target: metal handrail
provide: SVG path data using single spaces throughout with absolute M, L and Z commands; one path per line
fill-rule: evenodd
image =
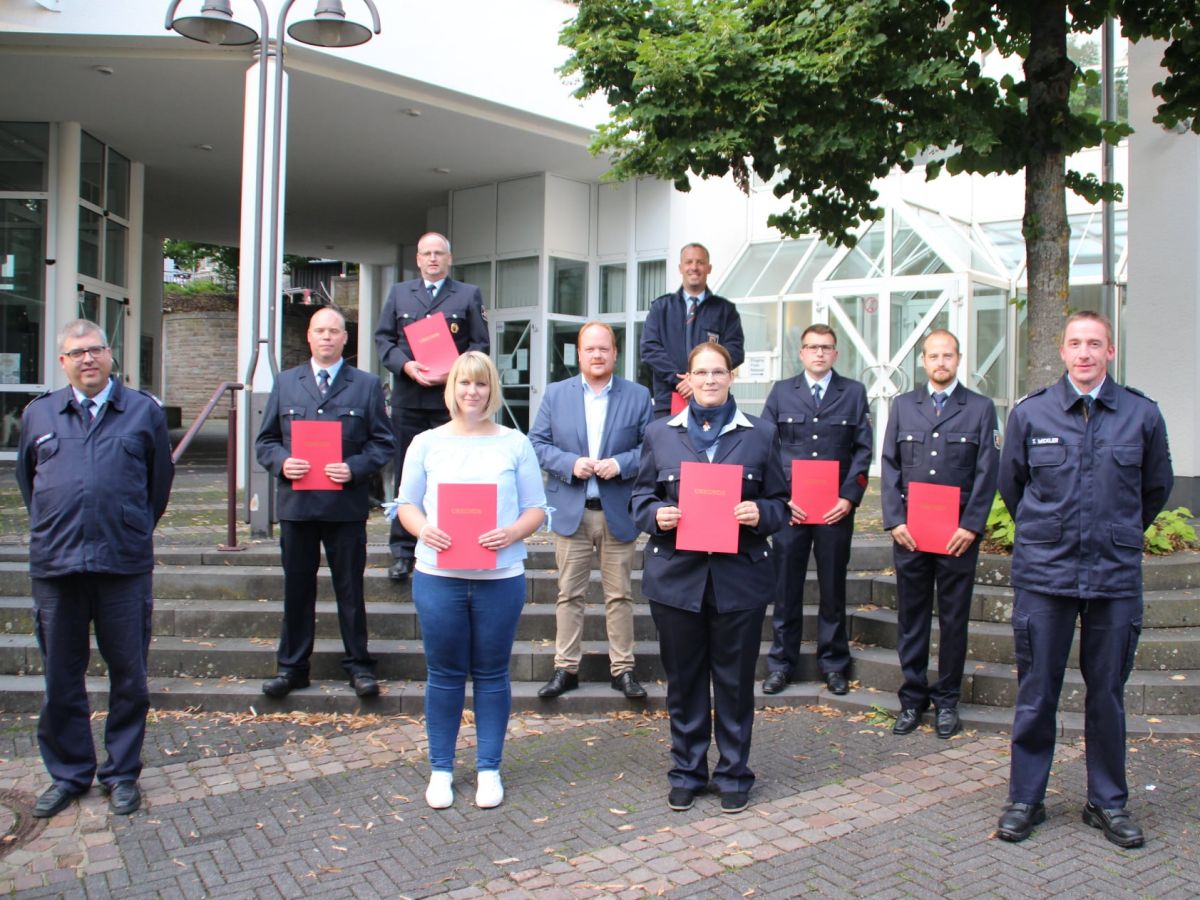
M 240 551 L 246 548 L 237 544 L 236 523 L 237 514 L 236 505 L 237 416 L 236 392 L 246 389 L 244 384 L 237 382 L 223 382 L 215 391 L 172 453 L 172 461 L 177 464 L 192 442 L 196 434 L 212 413 L 223 395 L 228 391 L 230 398 L 230 406 L 228 414 L 226 467 L 227 471 L 227 544 L 218 545 L 218 549 L 224 551 Z

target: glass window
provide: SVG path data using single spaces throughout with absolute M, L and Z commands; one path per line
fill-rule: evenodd
M 640 321 L 635 324 L 635 342 L 630 351 L 634 359 L 634 380 L 653 392 L 652 371 L 648 365 L 642 362 L 640 356 L 640 343 L 644 329 L 644 321 Z
M 496 308 L 503 309 L 522 307 L 536 307 L 539 303 L 538 278 L 538 268 L 539 262 L 537 256 L 517 259 L 502 260 L 497 263 L 497 287 Z
M 894 225 L 892 262 L 894 275 L 917 275 L 947 272 L 951 270 L 918 233 L 897 213 L 893 218 Z
M 581 322 L 568 322 L 553 320 L 547 322 L 548 332 L 548 351 L 547 356 L 548 384 L 580 373 L 577 350 L 577 336 Z
M 87 291 L 80 291 L 78 299 L 78 317 L 102 325 L 100 317 L 100 298 L 98 294 Z
M 666 260 L 656 260 L 654 261 L 643 261 L 638 264 L 638 311 L 648 311 L 653 300 L 667 292 L 666 285 Z
M 26 405 L 36 397 L 38 393 L 12 392 L 0 392 L 0 449 L 11 450 L 16 450 L 19 444 L 21 415 Z
M 812 253 L 799 270 L 787 289 L 787 293 L 812 293 L 813 283 L 837 251 L 837 247 L 831 246 L 823 241 L 817 241 Z
M 781 294 L 799 263 L 815 241 L 811 237 L 800 240 L 786 241 L 779 243 L 777 252 L 767 265 L 753 289 L 753 296 L 764 296 Z
M 86 132 L 82 134 L 80 173 L 80 198 L 98 207 L 103 208 L 104 200 L 103 182 L 104 174 L 104 145 Z
M 531 323 L 527 320 L 496 322 L 496 359 L 501 378 L 502 392 L 502 406 L 496 417 L 500 423 L 527 433 L 530 425 L 530 379 Z
M 830 277 L 834 280 L 849 280 L 884 276 L 884 248 L 885 240 L 884 225 L 876 221 L 859 240 L 855 247 L 849 251 Z
M 491 269 L 492 265 L 490 261 L 452 266 L 452 276 L 455 280 L 476 285 L 480 290 L 484 307 L 489 309 L 492 305 L 492 284 Z
M 779 302 L 755 302 L 753 303 L 739 303 L 738 307 L 745 339 L 744 348 L 747 353 L 767 351 L 776 351 L 778 343 Z
M 781 350 L 781 378 L 790 378 L 800 373 L 803 368 L 800 357 L 801 337 L 803 333 L 813 322 L 813 305 L 810 300 L 783 302 L 783 340 Z
M 45 200 L 0 199 L 0 384 L 38 384 L 42 382 L 41 365 L 45 303 L 44 293 L 45 253 Z M 18 417 L 22 407 L 17 406 Z
M 79 229 L 78 270 L 79 274 L 99 279 L 101 275 L 100 268 L 100 247 L 103 219 L 101 215 L 81 205 L 79 213 Z
M 599 311 L 601 315 L 621 313 L 625 312 L 626 264 L 616 264 L 602 265 L 599 270 L 600 282 L 600 298 Z
M 970 367 L 969 373 L 960 372 L 960 376 L 966 375 L 964 384 L 991 398 L 1003 398 L 1007 396 L 1007 330 L 1008 312 L 1007 291 L 993 286 L 975 284 L 973 290 L 971 309 L 972 320 L 970 346 L 967 354 Z
M 551 262 L 551 312 L 567 315 L 587 316 L 587 281 L 588 263 L 552 257 Z
M 751 244 L 743 254 L 722 284 L 721 293 L 729 297 L 742 297 L 749 296 L 764 267 L 771 260 L 779 246 L 778 242 Z
M 862 339 L 863 344 L 874 351 L 879 345 L 879 335 L 878 294 L 842 296 L 837 297 L 836 301 Z M 856 380 L 865 380 L 870 359 L 862 354 L 842 325 L 841 321 L 830 314 L 829 323 L 837 335 L 838 359 L 835 363 L 835 369 L 841 374 Z
M 119 153 L 109 148 L 108 152 L 106 198 L 106 207 L 109 212 L 122 218 L 129 218 L 130 161 Z
M 105 263 L 103 279 L 113 285 L 126 286 L 127 282 L 126 273 L 126 250 L 128 229 L 124 226 L 111 219 L 105 219 Z
M 890 358 L 894 358 L 904 343 L 917 329 L 923 319 L 943 297 L 943 292 L 938 290 L 895 292 L 891 296 L 891 329 L 889 351 Z M 899 391 L 909 390 L 926 381 L 926 374 L 919 360 L 921 342 L 920 338 L 898 364 L 899 372 L 891 379 Z M 949 311 L 946 304 L 922 331 L 922 336 L 930 331 L 949 328 Z
M 122 301 L 110 298 L 105 298 L 106 318 L 103 324 L 108 336 L 108 341 L 112 353 L 114 368 L 118 373 L 124 373 L 125 325 L 125 314 L 126 306 Z
M 45 123 L 0 122 L 0 191 L 15 192 L 45 192 L 48 188 L 48 164 L 49 126 Z

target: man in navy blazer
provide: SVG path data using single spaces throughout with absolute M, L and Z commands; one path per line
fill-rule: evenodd
M 559 591 L 556 607 L 556 649 L 553 676 L 538 692 L 547 700 L 577 687 L 582 634 L 593 547 L 599 555 L 609 649 L 611 686 L 631 699 L 645 698 L 646 692 L 634 677 L 632 573 L 638 529 L 630 516 L 629 505 L 645 430 L 653 418 L 649 390 L 614 374 L 617 352 L 615 333 L 607 323 L 589 321 L 581 327 L 576 343 L 581 374 L 549 385 L 529 435 L 540 464 L 549 476 L 546 487 L 547 503 L 553 510 L 550 524 L 555 533 Z
M 262 692 L 275 698 L 309 685 L 309 660 L 314 642 L 317 575 L 323 545 L 334 585 L 340 629 L 346 654 L 342 664 L 356 693 L 363 698 L 379 694 L 374 674 L 375 661 L 369 656 L 363 588 L 370 477 L 383 468 L 391 457 L 394 442 L 378 377 L 349 365 L 341 358 L 347 339 L 344 316 L 333 307 L 318 309 L 309 322 L 308 339 L 313 359 L 278 375 L 255 446 L 258 462 L 277 478 L 277 507 L 281 530 L 280 544 L 284 576 L 284 616 L 277 655 L 278 675 L 263 683 Z M 338 422 L 341 426 L 341 462 L 325 464 L 324 475 L 342 489 L 294 490 L 292 482 L 310 472 L 311 462 L 296 455 L 291 428 L 296 421 Z
M 670 415 L 672 394 L 677 392 L 684 400 L 692 394 L 690 384 L 686 376 L 687 362 L 690 352 L 698 344 L 709 340 L 718 343 L 728 351 L 735 369 L 744 361 L 744 337 L 739 313 L 733 302 L 709 292 L 707 280 L 712 268 L 708 251 L 702 244 L 690 243 L 682 248 L 679 266 L 682 282 L 679 290 L 659 297 L 653 301 L 644 324 L 640 345 L 640 360 L 651 369 L 655 418 L 661 418 Z
M 883 526 L 892 534 L 897 583 L 898 653 L 905 682 L 898 692 L 902 708 L 892 731 L 902 736 L 915 731 L 925 710 L 933 703 L 937 736 L 947 740 L 961 729 L 958 708 L 967 647 L 968 625 L 980 540 L 995 497 L 999 459 L 999 435 L 994 401 L 966 388 L 956 378 L 961 355 L 958 339 L 951 333 L 939 328 L 924 339 L 921 358 L 929 383 L 894 399 L 881 449 Z M 912 481 L 959 487 L 959 524 L 945 548 L 927 552 L 920 551 L 908 527 L 908 493 Z M 930 687 L 927 676 L 935 583 L 940 633 L 937 681 Z
M 487 323 L 479 287 L 448 278 L 452 263 L 450 243 L 445 236 L 432 232 L 422 236 L 417 243 L 417 263 L 421 277 L 393 285 L 384 303 L 374 337 L 381 364 L 394 375 L 390 404 L 395 439 L 393 496 L 398 493 L 406 452 L 413 438 L 419 433 L 450 421 L 444 395 L 445 376 L 429 377 L 427 368 L 414 359 L 404 329 L 418 320 L 440 312 L 444 315 L 458 352 L 478 350 L 486 354 L 491 349 Z M 392 522 L 389 543 L 394 561 L 388 572 L 392 580 L 401 580 L 410 576 L 414 563 L 416 538 L 405 530 L 397 519 Z
M 845 694 L 848 689 L 849 643 L 846 622 L 846 583 L 854 524 L 854 513 L 865 493 L 873 450 L 873 437 L 865 386 L 832 370 L 837 358 L 837 336 L 827 324 L 810 325 L 801 336 L 801 359 L 804 371 L 771 387 L 762 416 L 778 428 L 786 477 L 790 480 L 793 459 L 837 460 L 838 464 L 838 502 L 829 510 L 800 509 L 791 503 L 792 519 L 775 537 L 777 577 L 772 621 L 774 637 L 768 660 L 769 673 L 763 684 L 764 693 L 777 694 L 796 676 L 799 665 L 804 591 L 810 553 L 815 556 L 819 589 L 819 603 L 816 641 L 818 668 L 832 694 Z

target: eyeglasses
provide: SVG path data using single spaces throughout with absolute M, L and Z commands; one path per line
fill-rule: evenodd
M 802 350 L 809 351 L 816 353 L 829 353 L 836 352 L 836 345 L 814 344 L 802 344 Z
M 68 351 L 64 351 L 63 355 L 68 357 L 73 361 L 80 361 L 85 355 L 93 359 L 98 358 L 104 354 L 109 348 L 103 344 L 86 348 L 78 348 Z
M 417 255 L 420 257 L 427 257 L 439 258 L 451 255 L 445 251 L 419 251 Z
M 723 369 L 713 369 L 711 370 L 695 370 L 690 373 L 693 377 L 697 377 L 703 380 L 714 379 L 721 379 L 730 375 L 729 370 Z

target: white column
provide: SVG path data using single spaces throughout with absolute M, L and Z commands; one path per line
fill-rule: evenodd
M 378 320 L 379 302 L 378 297 L 379 289 L 378 266 L 361 263 L 359 267 L 358 306 L 358 329 L 357 354 L 358 368 L 370 372 L 379 372 L 380 366 L 375 353 L 373 335 Z
M 78 317 L 78 296 L 79 190 L 82 130 L 78 122 L 59 123 L 57 130 L 57 160 L 51 217 L 53 224 L 54 291 L 52 304 L 48 304 L 46 326 L 49 343 L 54 349 L 47 357 L 45 366 L 46 382 L 53 390 L 67 385 L 65 374 L 57 363 L 56 335 L 62 326 Z
M 125 324 L 126 343 L 125 351 L 124 382 L 135 387 L 150 387 L 140 383 L 140 371 L 143 298 L 142 277 L 145 182 L 145 165 L 140 162 L 132 162 L 130 174 L 129 220 L 126 268 L 127 294 L 129 302 Z
M 1167 422 L 1177 486 L 1170 502 L 1196 509 L 1200 501 L 1200 456 L 1197 452 L 1200 422 L 1200 310 L 1195 299 L 1200 296 L 1200 135 L 1166 131 L 1152 121 L 1158 102 L 1150 88 L 1167 74 L 1159 66 L 1164 45 L 1145 41 L 1131 46 L 1129 56 L 1130 116 L 1135 132 L 1130 140 L 1128 301 L 1123 319 L 1127 382 L 1156 399 Z

